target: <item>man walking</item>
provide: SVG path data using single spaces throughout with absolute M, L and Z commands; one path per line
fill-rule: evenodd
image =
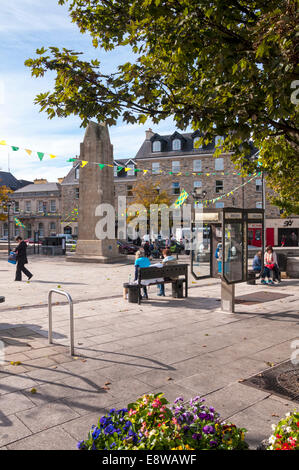
M 24 265 L 28 264 L 27 253 L 27 245 L 25 241 L 23 240 L 21 236 L 18 236 L 15 240 L 19 243 L 15 251 L 17 254 L 17 259 L 16 257 L 17 263 L 16 274 L 15 281 L 21 281 L 22 279 L 22 272 L 27 276 L 29 281 L 32 278 L 33 274 L 32 274 L 26 269 Z

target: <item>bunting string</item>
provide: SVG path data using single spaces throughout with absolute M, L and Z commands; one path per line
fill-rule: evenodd
M 211 176 L 232 176 L 230 175 L 242 176 L 242 173 L 237 171 L 230 172 L 218 170 L 205 172 L 201 171 L 177 172 L 173 171 L 161 170 L 154 170 L 150 169 L 138 168 L 127 167 L 122 165 L 110 164 L 99 163 L 82 160 L 77 157 L 67 159 L 67 163 L 79 162 L 81 169 L 90 164 L 97 165 L 101 171 L 102 170 L 107 167 L 116 168 L 117 173 L 124 171 L 127 173 L 130 171 L 134 171 L 134 177 L 138 173 L 143 173 L 143 175 L 150 174 L 155 176 L 160 175 L 167 176 L 167 175 L 176 177 L 185 176 L 195 177 L 200 176 L 210 177 Z M 0 140 L 0 145 L 10 147 L 13 152 L 24 151 L 30 156 L 35 153 L 40 161 L 42 161 L 46 155 L 50 157 L 50 159 L 54 159 L 58 157 L 58 155 L 34 150 L 20 147 L 8 144 L 5 140 Z M 248 176 L 253 176 L 250 172 Z

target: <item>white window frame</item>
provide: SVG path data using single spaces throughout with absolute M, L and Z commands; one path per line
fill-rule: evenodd
M 50 200 L 50 211 L 51 213 L 55 213 L 57 209 L 57 207 L 56 200 Z M 54 207 L 53 206 L 53 202 L 55 205 L 55 207 Z M 54 209 L 53 211 L 53 207 Z
M 256 184 L 256 192 L 262 192 L 262 179 L 257 179 L 255 180 Z
M 152 162 L 152 174 L 159 174 L 160 172 L 160 162 Z
M 198 159 L 197 160 L 193 160 L 193 171 L 196 172 L 201 172 L 202 170 L 202 160 Z M 199 170 L 197 167 L 198 165 L 200 168 Z
M 217 147 L 219 141 L 224 139 L 223 138 L 222 136 L 216 136 L 215 139 L 215 147 Z
M 193 139 L 193 149 L 195 150 L 199 150 L 203 148 L 203 145 L 199 145 L 198 147 L 195 146 L 196 142 L 198 142 L 199 141 L 201 137 L 199 136 L 195 137 Z
M 157 140 L 155 140 L 156 141 L 153 141 L 152 146 L 152 150 L 153 154 L 155 152 L 161 152 L 162 144 L 161 146 L 161 141 Z M 158 148 L 155 147 L 159 146 L 158 147 Z
M 175 138 L 172 142 L 172 150 L 174 151 L 181 150 L 182 146 L 181 139 Z
M 180 173 L 180 161 L 175 160 L 177 161 L 172 161 L 172 172 L 175 173 Z
M 175 195 L 179 195 L 181 192 L 180 186 L 180 182 L 172 182 L 172 194 Z M 174 191 L 177 189 L 178 189 L 178 192 Z
M 25 211 L 26 213 L 30 213 L 31 211 L 31 206 L 32 208 L 31 201 L 25 201 Z
M 135 176 L 135 166 L 132 164 L 130 164 L 125 167 L 129 168 L 131 169 L 127 171 L 127 175 L 130 176 Z
M 223 180 L 215 180 L 215 191 L 217 194 L 223 192 L 224 190 L 224 184 Z M 217 181 L 221 181 L 222 183 L 222 188 L 221 190 L 217 190 Z
M 220 157 L 215 159 L 215 170 L 218 171 L 223 171 L 224 169 L 224 158 Z

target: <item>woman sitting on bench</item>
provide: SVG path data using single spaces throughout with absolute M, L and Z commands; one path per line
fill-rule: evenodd
M 263 284 L 274 285 L 274 281 L 276 278 L 279 282 L 280 280 L 280 273 L 277 261 L 277 257 L 271 245 L 267 246 L 264 258 L 264 271 L 262 275 L 262 278 L 261 283 Z M 271 276 L 271 272 L 272 270 L 274 279 L 272 281 Z M 268 281 L 265 280 L 265 277 L 267 277 Z

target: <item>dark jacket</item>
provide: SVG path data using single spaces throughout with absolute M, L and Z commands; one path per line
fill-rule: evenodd
M 17 262 L 21 262 L 22 264 L 26 264 L 28 263 L 27 254 L 27 245 L 25 241 L 21 241 L 15 250 L 17 254 Z

